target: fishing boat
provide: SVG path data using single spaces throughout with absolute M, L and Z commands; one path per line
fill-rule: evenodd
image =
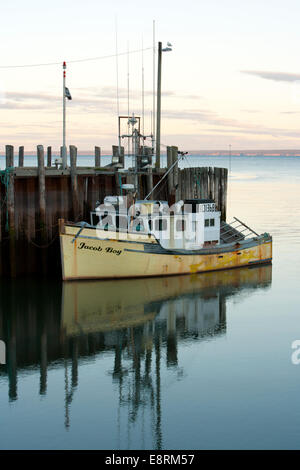
M 133 116 L 119 116 L 118 121 L 119 133 L 118 137 L 119 145 L 115 147 L 116 154 L 112 157 L 124 163 L 124 154 L 121 150 L 121 140 L 127 138 L 133 161 L 133 168 L 127 171 L 134 183 L 120 186 L 121 194 L 106 196 L 91 213 L 90 222 L 69 223 L 61 219 L 59 224 L 62 267 L 62 276 L 64 280 L 133 278 L 197 273 L 270 263 L 272 259 L 272 236 L 267 233 L 259 234 L 239 219 L 235 218 L 230 224 L 221 219 L 221 212 L 213 199 L 188 199 L 176 201 L 174 197 L 167 201 L 153 198 L 158 185 L 172 172 L 186 152 L 178 152 L 177 158 L 170 166 L 159 181 L 144 199 L 140 199 L 139 174 L 146 171 L 152 172 L 152 157 L 154 153 L 154 140 L 153 133 L 149 136 L 143 135 L 140 117 Z M 160 90 L 158 87 L 156 146 L 156 158 L 160 157 Z M 146 138 L 151 138 L 153 147 L 145 147 Z M 122 122 L 125 123 L 126 132 L 122 133 Z
M 220 220 L 220 215 L 213 200 L 192 200 L 180 201 L 170 209 L 165 201 L 137 201 L 126 211 L 122 206 L 124 202 L 120 196 L 106 198 L 103 205 L 92 212 L 90 223 L 66 223 L 60 220 L 60 238 L 63 280 L 107 278 L 125 278 L 188 274 L 248 266 L 272 262 L 272 238 L 269 233 L 258 234 L 237 218 L 230 224 Z
M 169 206 L 168 201 L 149 199 L 156 188 L 154 187 L 144 200 L 139 200 L 137 188 L 132 184 L 121 185 L 122 195 L 106 196 L 102 204 L 99 203 L 90 215 L 90 221 L 76 223 L 60 221 L 60 239 L 62 266 L 62 276 L 64 280 L 83 279 L 98 279 L 131 278 L 185 274 L 189 274 L 248 266 L 272 262 L 272 236 L 267 233 L 259 234 L 236 217 L 230 224 L 221 220 L 221 213 L 212 199 L 188 199 L 178 201 Z M 170 168 L 164 175 L 159 184 L 167 177 Z

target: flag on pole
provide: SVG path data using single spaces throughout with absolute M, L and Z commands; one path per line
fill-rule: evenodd
M 68 100 L 72 100 L 72 97 L 68 88 L 66 86 L 65 89 L 65 95 Z

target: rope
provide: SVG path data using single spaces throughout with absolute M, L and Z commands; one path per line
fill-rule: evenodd
M 5 202 L 6 204 L 6 218 L 5 231 L 8 232 L 9 230 L 8 214 L 7 195 L 10 182 L 10 174 L 14 171 L 14 167 L 8 167 L 4 170 L 1 170 L 0 173 L 0 178 L 1 182 L 5 187 L 5 195 L 4 199 L 2 203 L 2 208 L 4 204 Z

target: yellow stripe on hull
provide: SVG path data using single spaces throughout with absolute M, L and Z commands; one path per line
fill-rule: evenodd
M 143 243 L 133 241 L 129 243 L 121 240 L 109 239 L 105 240 L 89 237 L 92 230 L 84 230 L 78 238 L 74 240 L 74 236 L 78 230 L 78 226 L 76 231 L 70 229 L 69 233 L 60 233 L 62 261 L 62 274 L 64 280 L 103 278 L 122 278 L 156 276 L 184 274 L 210 271 L 234 268 L 269 261 L 272 257 L 272 244 L 271 240 L 243 249 L 241 246 L 233 251 L 213 254 L 158 254 L 146 252 Z

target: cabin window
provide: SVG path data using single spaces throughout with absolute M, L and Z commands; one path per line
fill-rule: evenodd
M 176 231 L 179 232 L 184 231 L 185 229 L 185 220 L 183 219 L 178 219 L 180 220 L 176 220 Z
M 211 227 L 215 225 L 215 221 L 214 218 L 211 218 L 210 221 L 210 225 Z
M 101 222 L 100 223 L 101 225 L 99 226 L 104 227 L 104 230 L 108 230 L 109 226 L 115 228 L 113 218 L 111 215 L 107 215 L 105 214 L 100 217 Z
M 155 231 L 159 231 L 162 232 L 167 230 L 167 220 L 165 219 L 156 219 L 155 222 Z
M 126 229 L 127 229 L 128 223 L 127 217 L 125 216 L 121 216 L 117 215 L 116 218 L 116 224 L 117 228 Z
M 205 219 L 205 227 L 209 227 L 209 219 Z

